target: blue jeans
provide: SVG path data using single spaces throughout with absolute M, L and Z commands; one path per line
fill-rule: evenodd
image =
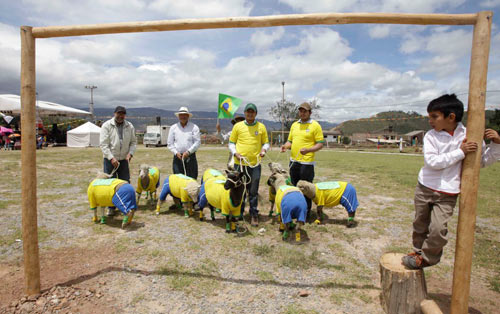
M 119 166 L 119 167 L 112 177 L 124 180 L 130 183 L 130 177 L 129 164 L 127 160 L 119 160 L 120 165 Z M 103 168 L 104 173 L 105 173 L 110 175 L 114 168 L 110 160 L 106 158 L 104 158 L 103 165 L 104 170 Z
M 259 212 L 257 208 L 258 204 L 258 195 L 259 183 L 261 175 L 261 165 L 254 168 L 239 165 L 235 163 L 235 168 L 237 171 L 244 172 L 247 182 L 251 182 L 246 185 L 246 190 L 249 191 L 249 201 L 250 207 L 249 211 L 251 216 L 258 216 Z M 243 198 L 243 202 L 241 208 L 241 213 L 243 216 L 245 206 L 246 192 Z M 247 172 L 250 177 L 248 179 Z

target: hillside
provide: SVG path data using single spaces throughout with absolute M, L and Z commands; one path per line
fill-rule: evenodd
M 143 131 L 146 129 L 146 125 L 156 124 L 156 117 L 161 116 L 161 123 L 169 125 L 176 123 L 178 121 L 175 115 L 176 111 L 159 109 L 150 107 L 145 107 L 143 108 L 127 108 L 127 119 L 135 126 L 138 131 Z M 215 132 L 215 127 L 217 119 L 217 114 L 215 111 L 211 112 L 207 111 L 193 111 L 193 116 L 190 120 L 198 125 L 203 132 Z M 105 121 L 113 115 L 113 108 L 95 108 L 94 111 L 97 120 Z M 280 130 L 281 124 L 270 120 L 261 119 L 257 119 L 264 124 L 269 131 L 276 130 Z M 220 120 L 222 130 L 229 131 L 231 128 L 230 120 L 226 119 Z M 327 130 L 338 125 L 336 124 L 324 121 L 319 121 L 323 129 Z
M 343 134 L 348 135 L 352 135 L 353 133 L 364 132 L 368 133 L 386 129 L 392 126 L 393 131 L 399 134 L 404 134 L 416 130 L 429 130 L 430 128 L 427 117 L 414 112 L 392 111 L 388 111 L 379 113 L 371 117 L 367 118 L 346 121 L 337 126 L 335 129 L 342 131 Z M 487 121 L 495 116 L 495 111 L 491 110 L 486 110 L 486 117 Z M 463 122 L 466 126 L 467 118 L 467 113 L 464 113 Z

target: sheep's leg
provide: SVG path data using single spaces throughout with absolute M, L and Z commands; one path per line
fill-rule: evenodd
M 228 216 L 230 215 L 226 216 L 226 231 L 224 232 L 229 233 L 231 232 L 230 226 L 231 228 L 230 223 L 230 216 Z
M 355 214 L 355 212 L 350 212 L 352 213 L 348 213 L 347 227 L 350 228 L 355 227 L 356 224 L 354 220 Z
M 209 205 L 210 213 L 212 221 L 213 220 L 215 220 L 215 211 L 213 206 Z
M 274 203 L 274 201 L 270 201 L 271 205 L 270 210 L 268 215 L 269 217 L 273 217 L 274 211 L 273 212 L 274 206 L 275 201 Z
M 289 226 L 290 224 L 288 223 L 284 225 L 285 227 L 283 232 L 282 239 L 283 241 L 287 241 L 289 237 Z
M 161 205 L 163 202 L 159 199 L 158 199 L 156 207 L 156 215 L 159 215 L 160 213 L 160 209 Z
M 231 232 L 235 233 L 237 232 L 236 229 L 236 221 L 237 223 L 236 216 L 235 218 L 232 214 L 231 216 Z
M 141 197 L 141 193 L 137 192 L 136 191 L 137 197 L 136 201 L 137 205 L 139 205 L 139 201 Z
M 297 222 L 297 228 L 296 232 L 295 237 L 296 242 L 301 242 L 301 237 L 300 233 L 301 229 L 304 224 L 303 222 Z
M 200 208 L 199 213 L 199 220 L 202 221 L 204 220 L 204 217 L 203 208 Z
M 318 216 L 316 220 L 315 221 L 316 224 L 320 224 L 323 223 L 323 206 L 317 206 L 317 216 Z
M 99 211 L 98 216 L 100 216 L 100 223 L 102 224 L 106 224 L 106 218 L 107 218 L 105 214 L 105 207 L 99 207 L 98 206 L 97 211 Z
M 92 208 L 93 213 L 92 222 L 97 222 L 98 220 L 97 212 L 97 208 L 93 209 Z
M 278 215 L 279 228 L 279 232 L 282 232 L 280 233 L 284 232 L 285 228 L 285 226 L 282 222 L 281 215 Z

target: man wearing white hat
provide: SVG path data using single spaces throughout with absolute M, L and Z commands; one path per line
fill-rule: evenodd
M 196 156 L 196 152 L 200 145 L 200 134 L 199 127 L 188 120 L 192 116 L 187 107 L 182 107 L 175 114 L 180 121 L 170 127 L 168 138 L 168 149 L 174 154 L 173 161 L 173 173 L 176 174 L 180 173 L 190 177 L 196 180 L 198 175 L 198 168 Z

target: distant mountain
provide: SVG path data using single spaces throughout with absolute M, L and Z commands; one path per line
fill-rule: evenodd
M 354 133 L 369 133 L 391 128 L 395 132 L 399 134 L 404 134 L 416 130 L 423 130 L 428 131 L 430 127 L 427 116 L 421 115 L 415 112 L 391 111 L 382 112 L 368 118 L 345 121 L 338 125 L 335 129 L 339 130 L 346 135 L 351 135 Z M 485 114 L 487 120 L 491 119 L 496 112 L 492 110 L 486 110 Z M 466 126 L 467 118 L 467 113 L 464 113 L 463 122 Z
M 127 120 L 134 124 L 137 131 L 145 131 L 147 125 L 156 124 L 156 117 L 160 115 L 162 124 L 170 125 L 178 122 L 177 118 L 175 114 L 176 111 L 160 109 L 151 107 L 145 107 L 141 108 L 127 108 Z M 193 116 L 190 120 L 194 123 L 197 124 L 202 132 L 207 132 L 211 133 L 216 131 L 215 127 L 217 119 L 217 112 L 199 111 L 193 111 Z M 104 121 L 110 119 L 113 115 L 113 108 L 94 108 L 95 119 Z M 273 130 L 280 130 L 281 124 L 273 121 L 257 119 L 265 125 L 269 132 Z M 221 119 L 220 122 L 223 131 L 229 131 L 232 126 L 229 119 Z M 323 129 L 324 130 L 328 130 L 336 126 L 337 124 L 324 121 L 319 121 Z M 84 108 L 81 110 L 89 110 Z

